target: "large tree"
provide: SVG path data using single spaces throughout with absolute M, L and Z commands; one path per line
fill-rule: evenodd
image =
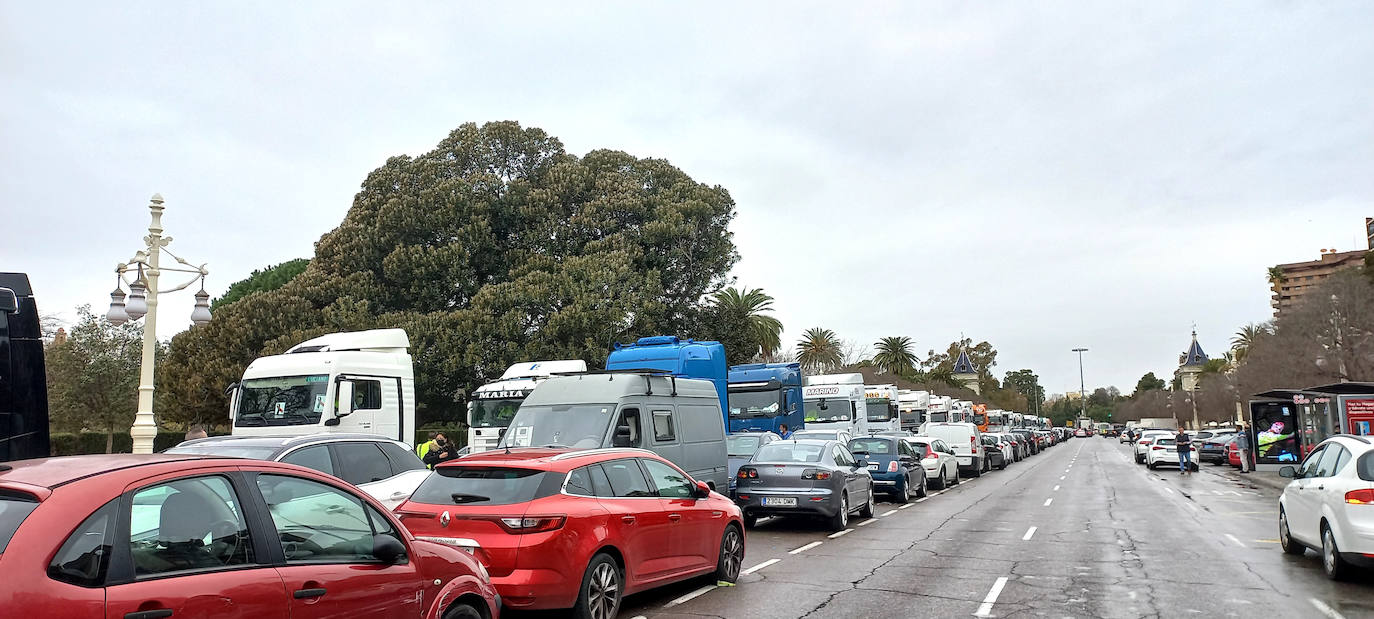
M 910 337 L 902 336 L 883 337 L 874 344 L 877 351 L 872 360 L 873 364 L 882 371 L 900 376 L 905 376 L 915 371 L 918 361 L 912 350 L 914 343 Z
M 835 333 L 828 329 L 816 327 L 807 330 L 797 345 L 797 359 L 803 369 L 809 373 L 821 373 L 838 368 L 844 361 L 843 345 Z
M 212 311 L 219 309 L 222 305 L 226 305 L 255 292 L 264 292 L 278 289 L 296 276 L 304 271 L 309 261 L 303 258 L 299 258 L 253 271 L 248 277 L 231 284 L 223 295 L 211 301 L 211 307 Z
M 1159 378 L 1152 372 L 1146 372 L 1137 383 L 1133 395 L 1138 395 L 1146 391 L 1155 390 L 1162 390 L 1167 388 L 1168 384 L 1164 380 Z
M 1045 390 L 1038 382 L 1038 377 L 1030 368 L 1007 372 L 1003 384 L 1004 388 L 1011 389 L 1020 394 L 1026 399 L 1028 406 L 1034 404 L 1029 408 L 1039 409 L 1044 402 Z
M 599 367 L 612 343 L 665 332 L 690 335 L 738 257 L 728 227 L 735 205 L 726 189 L 697 182 L 663 159 L 640 159 L 621 151 L 595 150 L 580 158 L 566 152 L 557 138 L 514 122 L 461 125 L 427 154 L 393 157 L 366 178 L 343 222 L 316 243 L 316 252 L 306 269 L 278 289 L 250 295 L 223 307 L 209 324 L 178 335 L 163 369 L 162 392 L 172 401 L 169 413 L 189 419 L 223 419 L 226 404 L 221 392 L 255 356 L 277 353 L 304 339 L 331 331 L 387 327 L 405 328 L 411 337 L 420 419 L 459 419 L 460 402 L 471 389 L 500 375 L 509 364 L 530 359 L 579 358 Z
M 92 313 L 89 304 L 78 308 L 78 319 L 63 338 L 48 345 L 45 350 L 50 417 L 54 429 L 77 432 L 90 431 L 106 433 L 106 454 L 112 451 L 114 433 L 127 432 L 135 417 L 142 350 L 142 324 L 132 322 L 117 326 Z
M 774 298 L 757 288 L 751 289 L 745 286 L 742 290 L 732 286 L 719 291 L 714 296 L 714 310 L 721 319 L 729 321 L 743 321 L 748 338 L 733 349 L 727 345 L 727 354 L 732 357 L 731 363 L 745 363 L 758 356 L 773 357 L 781 347 L 782 323 L 771 314 Z

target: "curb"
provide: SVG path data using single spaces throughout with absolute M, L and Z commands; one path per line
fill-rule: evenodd
M 1213 469 L 1212 472 L 1235 482 L 1263 486 L 1276 491 L 1283 491 L 1290 480 L 1280 477 L 1275 473 L 1267 472 L 1251 472 L 1243 475 L 1237 470 L 1227 465 L 1224 470 Z

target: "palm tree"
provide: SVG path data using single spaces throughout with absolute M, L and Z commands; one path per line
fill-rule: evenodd
M 1280 283 L 1285 277 L 1283 269 L 1278 266 L 1268 268 L 1267 273 L 1267 279 L 1272 284 Z
M 816 327 L 807 330 L 797 345 L 797 360 L 806 372 L 815 372 L 826 371 L 836 368 L 841 364 L 843 359 L 842 344 L 834 332 L 828 329 Z
M 764 313 L 773 311 L 773 298 L 758 288 L 752 289 L 745 287 L 742 291 L 733 287 L 728 287 L 716 293 L 714 298 L 717 306 L 728 314 L 747 317 L 754 342 L 758 345 L 760 353 L 765 357 L 772 357 L 781 347 L 780 337 L 784 327 L 778 319 Z
M 952 368 L 937 366 L 925 371 L 915 371 L 910 374 L 910 379 L 914 382 L 921 383 L 929 387 L 940 385 L 956 388 L 963 388 L 966 386 L 954 377 Z
M 1257 338 L 1270 333 L 1268 326 L 1263 323 L 1258 324 L 1250 323 L 1238 330 L 1231 341 L 1235 362 L 1243 361 Z
M 916 369 L 917 359 L 911 349 L 914 344 L 911 338 L 903 336 L 883 337 L 874 345 L 878 352 L 873 359 L 873 363 L 880 371 L 901 376 L 907 375 Z

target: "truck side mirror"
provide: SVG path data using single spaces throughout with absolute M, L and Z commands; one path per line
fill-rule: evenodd
M 228 414 L 231 425 L 231 427 L 236 417 L 237 401 L 237 397 L 240 386 L 240 382 L 234 382 L 227 386 L 224 393 L 229 402 L 229 407 Z
M 340 418 L 353 412 L 354 384 L 351 380 L 343 379 L 338 381 L 337 385 L 335 418 Z

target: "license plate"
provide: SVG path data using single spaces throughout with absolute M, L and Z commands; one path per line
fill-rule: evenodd
M 790 497 L 762 497 L 762 505 L 767 506 L 795 507 L 797 504 L 797 499 Z
M 877 463 L 871 463 L 869 464 L 868 465 L 868 470 L 873 471 L 878 471 L 880 467 Z

